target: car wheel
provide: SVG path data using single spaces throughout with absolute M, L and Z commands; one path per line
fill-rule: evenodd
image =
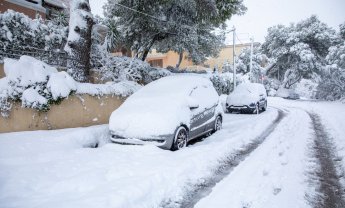
M 257 103 L 254 110 L 253 109 L 253 114 L 259 114 L 259 109 L 260 111 L 259 104 L 260 103 Z
M 221 129 L 222 127 L 222 117 L 221 116 L 217 116 L 215 121 L 214 132 L 215 132 Z
M 185 127 L 182 126 L 178 128 L 175 134 L 174 141 L 171 149 L 174 150 L 178 150 L 183 148 L 186 147 L 188 139 L 188 133 Z
M 265 101 L 265 103 L 262 109 L 264 111 L 266 111 L 267 107 L 267 101 Z

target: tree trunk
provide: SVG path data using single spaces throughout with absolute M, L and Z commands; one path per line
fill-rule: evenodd
M 144 51 L 141 58 L 142 61 L 145 61 L 151 48 L 157 39 L 159 34 L 158 34 L 154 36 L 151 42 L 148 46 Z
M 176 63 L 176 67 L 178 70 L 183 59 L 183 51 L 181 51 L 179 53 L 179 57 L 177 65 Z
M 91 48 L 91 34 L 94 23 L 91 12 L 88 0 L 75 0 L 71 7 L 69 27 L 69 35 L 67 43 L 65 47 L 65 51 L 69 54 L 68 65 L 68 71 L 75 80 L 81 82 L 90 82 L 90 70 L 91 66 L 90 62 Z M 85 26 L 80 25 L 80 22 L 83 22 Z M 79 22 L 75 20 L 78 18 Z

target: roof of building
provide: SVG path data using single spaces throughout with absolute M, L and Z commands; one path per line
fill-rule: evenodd
M 44 9 L 40 3 L 40 0 L 32 0 L 34 2 L 32 2 L 20 0 L 7 0 L 8 2 L 19 5 L 23 7 L 24 7 L 38 11 L 45 13 L 46 12 L 45 7 Z M 35 2 L 37 3 L 32 3 Z
M 66 8 L 66 7 L 62 1 L 58 0 L 45 0 L 43 1 L 47 4 L 49 4 L 62 9 Z

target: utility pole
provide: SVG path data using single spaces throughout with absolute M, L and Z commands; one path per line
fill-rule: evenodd
M 236 45 L 235 41 L 236 41 L 235 37 L 236 33 L 236 29 L 234 25 L 233 27 L 233 78 L 234 90 L 236 87 L 236 71 L 235 56 L 235 43 Z
M 251 43 L 251 47 L 250 50 L 251 48 L 250 57 L 250 82 L 253 82 L 253 76 L 254 78 L 253 74 L 252 69 L 252 64 L 253 50 L 253 44 L 254 40 L 252 36 L 250 39 Z

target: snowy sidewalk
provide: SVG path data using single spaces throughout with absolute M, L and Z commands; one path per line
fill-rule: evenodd
M 1 206 L 8 207 L 48 207 L 52 208 L 69 207 L 134 207 L 156 207 L 168 202 L 179 201 L 193 185 L 212 175 L 221 161 L 244 146 L 252 141 L 266 129 L 278 115 L 276 109 L 271 109 L 259 115 L 245 115 L 227 114 L 224 119 L 224 129 L 202 141 L 176 152 L 166 151 L 153 146 L 124 146 L 104 142 L 107 136 L 107 126 L 51 131 L 26 132 L 5 134 L 0 134 L 0 196 Z M 100 142 L 98 148 L 91 148 L 98 142 Z

